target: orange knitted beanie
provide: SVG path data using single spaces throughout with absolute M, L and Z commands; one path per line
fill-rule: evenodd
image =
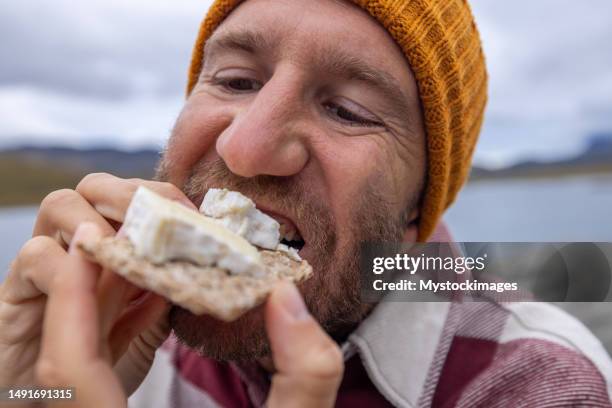
M 425 241 L 431 234 L 444 211 L 453 201 L 469 173 L 472 155 L 482 123 L 487 96 L 487 74 L 479 35 L 470 9 L 466 0 L 351 0 L 366 11 L 386 29 L 403 51 L 415 76 L 423 109 L 427 140 L 427 177 L 420 215 L 418 241 Z M 188 95 L 196 83 L 202 67 L 204 43 L 223 20 L 242 0 L 215 0 L 202 23 L 192 55 L 187 88 Z

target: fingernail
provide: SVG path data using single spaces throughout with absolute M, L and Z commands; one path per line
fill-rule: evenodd
M 301 295 L 293 283 L 283 283 L 280 289 L 279 299 L 282 306 L 295 320 L 306 320 L 310 318 L 310 315 L 303 300 Z
M 86 223 L 82 223 L 78 225 L 77 229 L 76 229 L 73 237 L 72 242 L 75 243 L 81 240 L 86 233 L 88 225 Z
M 95 226 L 87 222 L 82 222 L 77 228 L 74 234 L 70 243 L 70 247 L 69 252 L 73 251 L 78 243 L 83 240 L 88 236 L 92 234 L 92 229 L 95 230 Z

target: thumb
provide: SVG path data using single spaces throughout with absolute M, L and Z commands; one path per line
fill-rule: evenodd
M 281 283 L 275 288 L 266 305 L 266 327 L 272 351 L 273 360 L 276 371 L 272 379 L 272 384 L 267 406 L 272 408 L 279 407 L 332 407 L 335 403 L 337 391 L 343 375 L 343 361 L 341 352 L 337 344 L 328 336 L 317 322 L 309 313 L 296 287 L 290 283 Z

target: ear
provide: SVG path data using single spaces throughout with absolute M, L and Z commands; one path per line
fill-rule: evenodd
M 415 207 L 411 212 L 408 217 L 408 225 L 405 230 L 403 240 L 403 242 L 416 242 L 418 235 L 418 229 L 419 209 Z

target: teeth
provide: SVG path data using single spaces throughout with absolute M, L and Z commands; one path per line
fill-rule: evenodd
M 296 234 L 295 235 L 295 231 L 290 231 L 284 235 L 284 239 L 285 239 L 289 241 L 293 241 Z
M 286 240 L 289 241 L 300 241 L 303 239 L 302 238 L 295 228 L 291 226 L 285 224 L 281 224 L 280 228 L 280 232 L 281 238 Z

